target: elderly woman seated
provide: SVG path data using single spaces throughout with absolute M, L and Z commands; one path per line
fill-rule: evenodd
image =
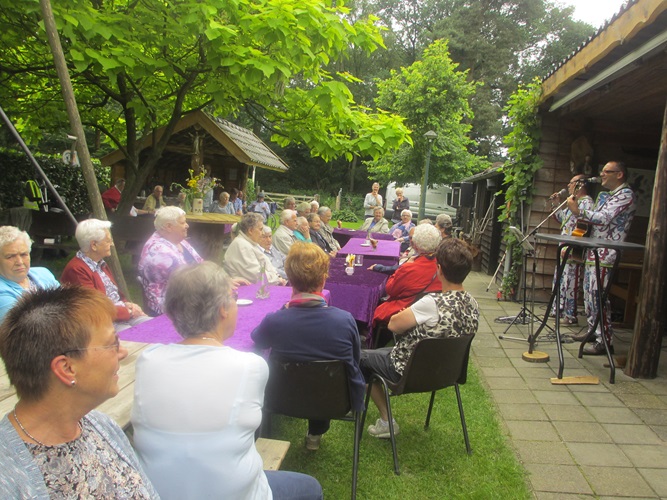
M 312 243 L 312 240 L 310 236 L 310 225 L 307 218 L 303 216 L 299 216 L 301 217 L 297 217 L 297 224 L 295 232 L 294 230 L 294 235 L 297 241 Z
M 146 471 L 163 499 L 249 499 L 322 498 L 322 489 L 315 479 L 303 474 L 281 471 L 263 471 L 262 460 L 255 446 L 255 432 L 261 423 L 264 392 L 268 377 L 268 368 L 264 358 L 252 353 L 237 351 L 223 344 L 234 334 L 237 318 L 237 307 L 231 281 L 223 270 L 213 262 L 182 267 L 171 276 L 166 294 L 165 310 L 183 340 L 177 344 L 151 346 L 144 350 L 136 364 L 135 394 L 132 418 L 135 446 Z
M 280 277 L 270 260 L 265 256 L 263 247 L 261 246 L 264 224 L 262 215 L 255 213 L 246 213 L 238 224 L 239 234 L 231 243 L 225 254 L 223 265 L 228 274 L 234 278 L 241 278 L 251 283 L 255 283 L 261 279 L 262 273 L 266 273 L 269 283 L 283 285 L 287 282 Z
M 360 411 L 363 407 L 364 385 L 359 367 L 360 343 L 356 322 L 350 313 L 327 305 L 322 293 L 328 273 L 330 259 L 318 246 L 297 242 L 292 247 L 285 263 L 286 272 L 293 289 L 292 299 L 287 306 L 274 313 L 269 313 L 251 335 L 259 349 L 271 349 L 271 353 L 296 361 L 331 360 L 341 360 L 345 362 L 350 384 L 350 395 L 353 408 Z M 329 420 L 309 420 L 308 433 L 306 437 L 306 449 L 317 450 L 320 445 L 321 436 L 329 429 Z
M 286 256 L 272 244 L 272 232 L 270 227 L 264 225 L 261 242 L 260 244 L 263 249 L 265 255 L 272 264 L 281 278 L 287 279 L 284 267 Z
M 8 314 L 0 329 L 0 352 L 10 381 L 15 387 L 19 399 L 13 410 L 0 421 L 0 498 L 114 498 L 155 499 L 158 495 L 144 473 L 134 452 L 122 429 L 107 416 L 93 409 L 119 392 L 118 377 L 120 362 L 129 353 L 120 343 L 112 323 L 115 313 L 114 305 L 103 295 L 92 289 L 75 286 L 36 291 L 23 297 Z
M 388 222 L 384 217 L 384 209 L 381 207 L 376 207 L 373 211 L 373 217 L 366 218 L 360 229 L 361 231 L 381 233 L 389 233 L 389 226 Z
M 114 329 L 118 332 L 144 322 L 150 319 L 142 310 L 140 306 L 127 300 L 119 290 L 111 271 L 103 258 L 111 256 L 111 248 L 114 244 L 110 232 L 111 222 L 94 219 L 87 219 L 78 224 L 75 235 L 80 248 L 75 257 L 68 262 L 61 276 L 61 283 L 76 284 L 97 290 L 106 295 L 114 304 L 116 308 L 116 314 L 114 322 Z
M 144 306 L 147 313 L 151 316 L 156 316 L 162 314 L 162 306 L 164 299 L 164 295 L 169 277 L 174 270 L 187 263 L 203 261 L 195 249 L 186 241 L 188 226 L 185 212 L 177 207 L 171 206 L 159 209 L 156 215 L 154 223 L 156 231 L 146 242 L 142 251 L 138 267 L 139 278 L 142 284 L 144 293 Z
M 401 212 L 401 222 L 398 224 L 392 227 L 392 236 L 401 243 L 400 250 L 401 252 L 405 252 L 410 246 L 410 232 L 416 226 L 412 221 L 412 211 L 406 209 Z
M 211 213 L 216 213 L 234 215 L 236 213 L 234 205 L 230 201 L 230 196 L 228 192 L 224 191 L 220 193 L 218 202 L 211 204 L 209 211 Z
M 26 232 L 12 226 L 1 226 L 0 231 L 0 322 L 21 296 L 26 293 L 45 288 L 57 287 L 59 284 L 53 275 L 48 269 L 40 267 L 32 268 L 30 254 L 32 242 Z
M 306 218 L 309 224 L 309 232 L 311 241 L 332 257 L 336 257 L 337 250 L 330 245 L 320 232 L 322 224 L 319 215 L 311 212 Z
M 424 294 L 439 290 L 441 286 L 436 274 L 437 266 L 434 253 L 442 239 L 438 231 L 433 225 L 424 224 L 416 227 L 412 240 L 412 247 L 415 253 L 409 260 L 399 267 L 388 279 L 385 287 L 388 299 L 376 308 L 373 319 L 373 325 L 386 324 L 393 314 L 397 313 L 417 300 Z

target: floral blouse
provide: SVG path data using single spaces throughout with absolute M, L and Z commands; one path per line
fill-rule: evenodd
M 196 251 L 187 241 L 183 240 L 180 244 L 184 252 L 179 251 L 178 246 L 170 242 L 155 232 L 149 239 L 144 246 L 138 266 L 139 279 L 143 286 L 144 294 L 144 304 L 149 311 L 156 315 L 162 314 L 164 298 L 169 277 L 174 270 L 185 264 L 195 262 L 200 263 L 204 261 Z
M 43 475 L 48 490 L 52 499 L 69 498 L 151 499 L 151 496 L 138 471 L 124 460 L 102 437 L 87 420 L 83 418 L 81 435 L 75 440 L 55 446 L 46 446 L 28 443 L 25 444 Z

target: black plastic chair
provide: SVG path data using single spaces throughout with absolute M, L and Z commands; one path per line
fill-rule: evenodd
M 269 379 L 265 390 L 264 411 L 264 421 L 262 427 L 262 434 L 267 437 L 270 433 L 270 424 L 271 414 L 280 414 L 297 418 L 323 420 L 335 419 L 355 422 L 351 499 L 356 499 L 357 479 L 360 441 L 362 433 L 362 423 L 365 418 L 365 411 L 353 411 L 351 404 L 347 373 L 345 363 L 339 360 L 307 361 L 294 361 L 272 354 L 269 358 Z M 348 415 L 352 410 L 352 416 Z
M 425 431 L 429 426 L 436 391 L 452 386 L 455 388 L 462 427 L 467 453 L 472 453 L 467 430 L 459 386 L 466 383 L 469 352 L 474 335 L 440 338 L 430 338 L 421 340 L 417 343 L 400 380 L 395 384 L 386 380 L 376 373 L 372 375 L 370 382 L 379 381 L 384 388 L 388 413 L 395 474 L 400 476 L 396 446 L 390 397 L 412 393 L 432 392 L 424 427 Z M 370 389 L 366 396 L 366 408 L 370 397 Z

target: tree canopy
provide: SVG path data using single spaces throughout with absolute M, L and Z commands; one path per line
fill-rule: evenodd
M 424 52 L 422 59 L 399 71 L 392 71 L 389 79 L 378 83 L 378 96 L 376 101 L 379 107 L 392 111 L 404 117 L 407 124 L 413 132 L 414 147 L 402 147 L 395 153 L 387 154 L 370 163 L 369 171 L 382 181 L 412 182 L 421 181 L 428 141 L 423 137 L 427 131 L 432 130 L 438 135 L 432 147 L 430 183 L 448 183 L 470 174 L 479 167 L 479 158 L 469 152 L 472 113 L 468 100 L 475 93 L 475 84 L 468 81 L 466 72 L 457 71 L 457 65 L 450 59 L 446 40 L 439 40 L 430 45 Z
M 375 157 L 409 140 L 409 132 L 399 116 L 357 105 L 346 84 L 353 79 L 345 73 L 327 71 L 327 64 L 346 56 L 350 48 L 371 52 L 383 45 L 374 17 L 367 16 L 352 23 L 344 17 L 348 12 L 343 3 L 329 0 L 239 0 L 232 2 L 225 0 L 158 0 L 150 2 L 61 0 L 53 7 L 84 124 L 101 132 L 129 159 L 124 204 L 129 210 L 129 199 L 134 198 L 159 159 L 178 120 L 188 111 L 205 108 L 217 115 L 233 116 L 244 110 L 271 130 L 273 140 L 283 145 L 290 143 L 303 144 L 313 155 L 328 159 L 343 155 L 361 154 Z M 0 38 L 3 61 L 0 70 L 0 95 L 23 132 L 34 136 L 49 127 L 66 122 L 57 81 L 39 17 L 38 0 L 18 0 L 0 7 L 0 16 L 6 29 Z M 163 125 L 166 133 L 155 140 L 149 157 L 140 161 L 139 139 Z

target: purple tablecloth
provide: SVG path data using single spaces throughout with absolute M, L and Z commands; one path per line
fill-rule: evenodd
M 373 250 L 372 246 L 362 246 L 366 240 L 358 238 L 351 238 L 345 246 L 340 249 L 337 255 L 342 257 L 351 254 L 357 254 L 366 255 L 373 259 L 382 260 L 384 264 L 392 264 L 397 263 L 400 253 L 400 243 L 396 241 L 391 241 L 379 240 L 377 243 L 377 248 Z
M 238 288 L 239 299 L 252 299 L 252 304 L 245 306 L 239 306 L 237 324 L 234 335 L 225 341 L 226 345 L 242 351 L 253 351 L 254 343 L 250 337 L 251 333 L 268 313 L 276 311 L 289 301 L 292 291 L 292 287 L 270 286 L 270 298 L 261 300 L 256 299 L 255 295 L 259 285 L 255 284 Z M 178 342 L 182 339 L 175 329 L 172 323 L 165 314 L 137 326 L 120 332 L 119 336 L 123 340 L 151 343 L 169 343 Z M 326 289 L 323 295 L 327 296 L 329 293 Z
M 331 259 L 329 275 L 325 286 L 331 293 L 331 305 L 350 312 L 356 320 L 365 323 L 370 327 L 375 309 L 380 299 L 384 294 L 385 284 L 388 277 L 386 274 L 371 271 L 367 269 L 370 265 L 380 263 L 386 264 L 386 261 L 369 258 L 364 258 L 363 266 L 354 266 L 354 275 L 348 276 L 345 272 L 345 258 L 336 257 Z
M 365 239 L 368 233 L 365 231 L 354 230 L 345 228 L 334 228 L 333 236 L 338 242 L 342 247 L 352 238 L 360 238 Z M 389 233 L 377 233 L 373 232 L 371 235 L 374 239 L 380 240 L 393 241 L 394 237 Z

